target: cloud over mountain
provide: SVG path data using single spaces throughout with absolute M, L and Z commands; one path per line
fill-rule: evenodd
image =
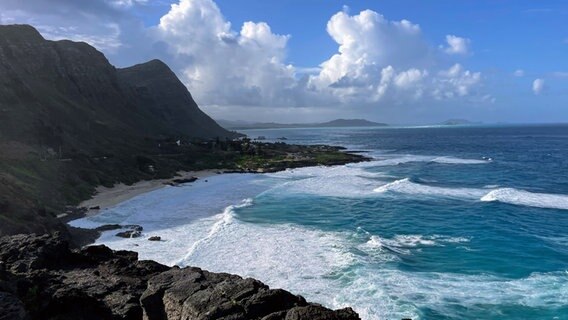
M 334 14 L 327 23 L 327 32 L 337 45 L 336 52 L 309 72 L 295 66 L 287 61 L 288 42 L 292 35 L 274 33 L 268 23 L 248 21 L 241 26 L 233 26 L 213 0 L 180 0 L 172 5 L 156 26 L 145 27 L 131 11 L 135 8 L 156 5 L 152 1 L 138 0 L 95 0 L 83 7 L 70 0 L 31 0 L 24 4 L 14 0 L 6 0 L 0 4 L 0 23 L 24 22 L 34 24 L 50 39 L 69 38 L 88 42 L 107 53 L 115 64 L 126 65 L 156 57 L 168 62 L 188 87 L 199 103 L 220 110 L 259 110 L 263 108 L 294 109 L 306 112 L 329 112 L 329 108 L 369 108 L 378 109 L 395 105 L 408 107 L 419 104 L 441 105 L 446 101 L 472 102 L 481 103 L 488 100 L 486 92 L 482 92 L 482 74 L 469 70 L 452 60 L 451 55 L 468 53 L 470 40 L 451 35 L 446 38 L 448 47 L 441 51 L 433 44 L 428 42 L 419 25 L 407 20 L 391 20 L 370 9 L 352 15 L 345 9 Z

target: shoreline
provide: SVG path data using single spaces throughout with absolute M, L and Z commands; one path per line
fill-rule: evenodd
M 191 182 L 225 172 L 223 170 L 207 169 L 206 170 L 190 171 L 180 171 L 172 178 L 148 180 L 139 181 L 131 185 L 127 185 L 123 183 L 116 184 L 112 187 L 108 187 L 100 186 L 96 188 L 96 193 L 89 199 L 83 201 L 75 207 L 74 212 L 62 214 L 57 217 L 66 227 L 69 237 L 70 242 L 73 247 L 80 248 L 95 244 L 102 234 L 102 230 L 75 227 L 71 226 L 68 222 L 98 214 L 104 210 L 112 207 L 141 195 L 163 188 L 168 185 L 173 186 Z
M 318 166 L 322 165 L 327 167 L 367 161 L 371 160 L 371 158 L 346 151 L 340 147 L 317 145 L 310 148 L 324 154 L 335 151 L 341 158 L 307 159 L 301 156 L 287 161 L 278 160 L 272 162 L 270 167 L 263 167 L 254 161 L 234 168 L 222 168 L 186 171 L 179 171 L 172 178 L 144 180 L 139 181 L 130 185 L 119 183 L 111 187 L 98 186 L 91 198 L 83 201 L 72 210 L 57 216 L 58 220 L 63 223 L 68 230 L 71 242 L 77 247 L 84 247 L 95 243 L 102 233 L 100 230 L 74 227 L 69 225 L 70 221 L 96 215 L 109 208 L 129 200 L 140 195 L 163 188 L 167 185 L 174 186 L 192 182 L 219 174 L 230 173 L 254 173 L 258 174 L 283 171 L 289 169 Z M 299 145 L 285 145 L 289 147 L 303 147 Z
M 223 170 L 208 169 L 196 171 L 179 171 L 175 177 L 165 179 L 145 180 L 139 181 L 131 185 L 127 185 L 123 183 L 116 184 L 112 187 L 108 187 L 100 186 L 96 188 L 96 192 L 91 198 L 80 203 L 77 207 L 87 209 L 83 216 L 90 216 L 98 214 L 102 210 L 104 210 L 129 200 L 139 195 L 160 189 L 168 185 L 175 185 L 193 182 L 191 181 L 178 182 L 181 180 L 191 180 L 195 178 L 202 179 L 223 173 Z

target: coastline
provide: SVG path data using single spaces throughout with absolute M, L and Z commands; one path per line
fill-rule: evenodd
M 108 187 L 100 186 L 96 188 L 96 192 L 91 198 L 80 203 L 77 208 L 86 208 L 85 216 L 89 216 L 94 215 L 105 209 L 112 207 L 140 195 L 163 188 L 167 185 L 174 185 L 179 184 L 178 180 L 187 180 L 195 178 L 202 179 L 224 172 L 222 170 L 206 169 L 208 170 L 190 171 L 179 171 L 175 177 L 166 179 L 144 180 L 128 185 L 121 183 L 117 184 L 112 187 Z
M 129 185 L 120 183 L 110 187 L 98 186 L 91 198 L 83 201 L 71 211 L 56 217 L 64 223 L 69 233 L 71 244 L 78 248 L 84 247 L 95 243 L 102 234 L 101 230 L 80 228 L 69 225 L 70 221 L 97 214 L 104 210 L 143 194 L 160 189 L 168 185 L 174 186 L 185 183 L 189 183 L 215 175 L 226 173 L 263 173 L 283 171 L 289 169 L 322 165 L 329 166 L 341 165 L 372 160 L 370 158 L 350 152 L 346 152 L 343 148 L 330 146 L 310 146 L 325 154 L 331 150 L 335 150 L 335 155 L 330 158 L 318 159 L 307 159 L 300 157 L 291 161 L 274 161 L 270 168 L 259 168 L 257 163 L 250 163 L 237 169 L 233 168 L 223 168 L 188 171 L 178 171 L 174 177 L 163 179 L 142 180 Z M 293 147 L 299 147 L 296 145 L 289 145 Z M 340 158 L 335 159 L 339 154 Z

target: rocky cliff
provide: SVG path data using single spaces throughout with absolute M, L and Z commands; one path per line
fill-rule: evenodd
M 244 279 L 235 275 L 208 272 L 197 268 L 171 268 L 152 261 L 138 261 L 136 252 L 114 251 L 104 246 L 91 246 L 78 251 L 70 250 L 67 243 L 57 236 L 20 235 L 0 238 L 0 319 L 75 319 L 113 319 L 182 320 L 228 319 L 297 320 L 301 319 L 320 320 L 355 320 L 360 318 L 351 308 L 333 311 L 316 304 L 306 302 L 304 298 L 280 289 L 273 289 L 254 279 Z

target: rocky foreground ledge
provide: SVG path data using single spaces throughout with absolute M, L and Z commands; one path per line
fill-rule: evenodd
M 153 261 L 139 261 L 137 253 L 128 251 L 114 251 L 103 245 L 86 247 L 80 250 L 71 250 L 67 242 L 57 235 L 19 235 L 0 238 L 0 319 L 160 319 L 177 320 L 204 319 L 249 319 L 278 320 L 307 319 L 354 320 L 360 317 L 350 308 L 333 311 L 320 305 L 306 302 L 304 298 L 280 289 L 271 289 L 259 281 L 223 273 L 213 273 L 197 268 L 168 267 Z

